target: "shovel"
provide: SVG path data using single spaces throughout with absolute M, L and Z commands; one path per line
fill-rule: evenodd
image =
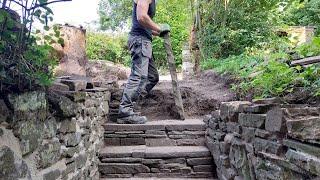
M 180 88 L 178 83 L 178 79 L 176 71 L 176 66 L 175 62 L 172 48 L 171 44 L 170 33 L 166 33 L 163 38 L 164 38 L 164 46 L 166 50 L 168 63 L 172 81 L 173 94 L 175 103 L 179 117 L 179 119 L 184 120 L 185 120 L 184 110 L 181 93 Z

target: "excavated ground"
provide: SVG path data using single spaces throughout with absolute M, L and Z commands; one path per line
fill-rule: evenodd
M 195 117 L 200 117 L 204 115 L 208 114 L 213 111 L 219 109 L 220 103 L 235 100 L 235 94 L 231 92 L 226 83 L 217 76 L 213 71 L 207 71 L 202 73 L 199 77 L 193 77 L 187 80 L 183 80 L 179 81 L 184 106 L 185 110 L 186 118 Z M 148 98 L 144 101 L 137 107 L 137 111 L 140 111 L 142 115 L 147 116 L 149 120 L 156 120 L 177 119 L 177 112 L 175 108 L 174 101 L 172 94 L 172 89 L 171 80 L 161 80 L 152 92 L 152 96 Z M 122 94 L 122 90 L 121 92 L 115 93 L 115 96 L 118 96 Z M 115 99 L 119 99 L 119 97 L 114 97 Z M 123 85 L 121 89 L 125 86 Z

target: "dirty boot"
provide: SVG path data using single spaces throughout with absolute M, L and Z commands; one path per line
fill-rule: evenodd
M 117 119 L 117 123 L 120 124 L 145 124 L 147 122 L 147 118 L 145 116 L 141 116 L 136 114 L 135 115 L 131 115 L 126 117 L 122 117 Z

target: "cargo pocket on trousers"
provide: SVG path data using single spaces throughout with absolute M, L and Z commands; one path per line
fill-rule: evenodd
M 152 45 L 151 41 L 146 40 L 142 40 L 142 55 L 149 58 L 150 60 L 152 57 Z

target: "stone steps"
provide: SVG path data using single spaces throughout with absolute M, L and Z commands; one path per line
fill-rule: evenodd
M 164 178 L 214 178 L 214 170 L 212 157 L 208 149 L 204 146 L 169 146 L 151 147 L 142 145 L 140 146 L 107 146 L 101 150 L 99 156 L 101 163 L 99 166 L 99 170 L 102 178 L 146 178 L 151 177 L 155 178 L 159 177 Z
M 125 124 L 120 124 L 108 123 L 104 125 L 105 131 L 105 146 L 127 146 L 136 145 L 159 146 L 203 146 L 205 141 L 205 135 L 206 125 L 202 120 L 198 119 L 188 119 L 184 121 L 175 120 L 171 120 L 151 121 L 144 124 L 137 124 L 133 125 Z

